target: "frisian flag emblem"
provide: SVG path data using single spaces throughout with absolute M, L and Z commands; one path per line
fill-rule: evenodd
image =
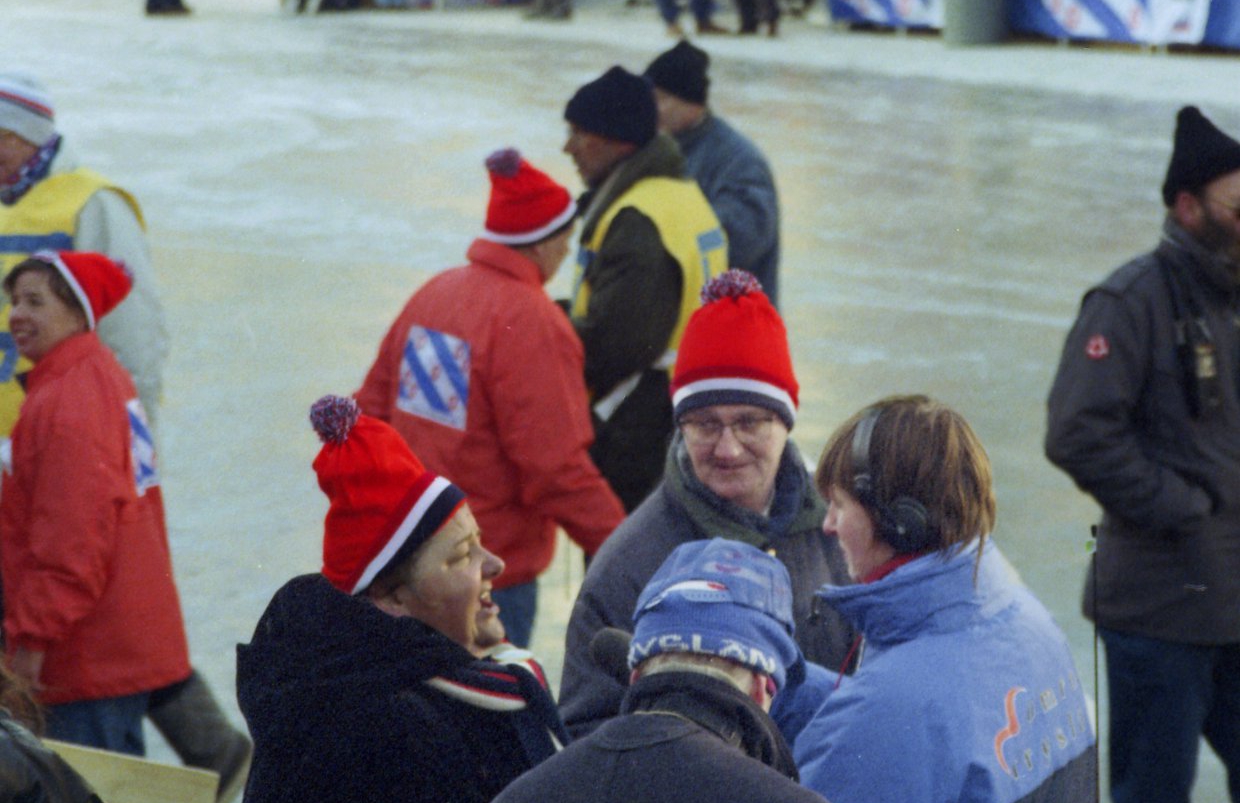
M 143 408 L 139 400 L 136 398 L 129 401 L 126 406 L 130 428 L 130 446 L 137 494 L 141 496 L 145 494 L 146 490 L 159 484 L 154 442 Z
M 415 325 L 410 328 L 403 350 L 396 407 L 404 412 L 460 430 L 465 430 L 470 374 L 470 347 L 468 342 L 455 336 Z

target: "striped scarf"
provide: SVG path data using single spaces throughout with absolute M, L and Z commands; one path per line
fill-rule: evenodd
M 425 683 L 453 699 L 487 710 L 512 713 L 522 746 L 532 766 L 548 758 L 568 743 L 569 737 L 560 719 L 543 670 L 530 652 L 505 642 L 492 650 L 487 658 L 477 660 L 450 673 L 427 679 Z
M 6 182 L 0 186 L 0 203 L 10 206 L 16 203 L 33 185 L 47 176 L 51 163 L 58 151 L 61 141 L 61 135 L 55 135 L 46 143 L 12 176 L 7 179 L 0 179 Z

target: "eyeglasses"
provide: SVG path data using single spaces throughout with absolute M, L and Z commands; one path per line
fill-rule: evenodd
M 777 416 L 771 415 L 747 415 L 741 416 L 728 423 L 713 417 L 698 418 L 694 417 L 681 418 L 678 423 L 686 441 L 693 445 L 706 445 L 715 443 L 721 438 L 724 430 L 729 428 L 737 441 L 748 446 L 764 441 L 770 433 L 771 426 Z

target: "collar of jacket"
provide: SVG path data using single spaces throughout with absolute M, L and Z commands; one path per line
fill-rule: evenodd
M 32 391 L 42 383 L 63 373 L 69 368 L 77 363 L 93 350 L 104 347 L 94 330 L 68 336 L 51 348 L 26 374 L 25 384 Z
M 489 269 L 522 282 L 539 287 L 543 287 L 543 279 L 538 265 L 511 247 L 482 238 L 474 239 L 467 251 L 467 258 L 475 265 Z
M 826 584 L 818 594 L 864 635 L 868 649 L 877 649 L 927 635 L 960 631 L 1008 606 L 1012 599 L 1019 582 L 1014 570 L 999 551 L 992 539 L 988 538 L 978 564 L 979 539 L 975 539 L 958 552 L 946 556 L 936 551 L 911 561 L 872 583 L 841 586 Z
M 769 766 L 795 781 L 799 778 L 789 747 L 771 718 L 749 697 L 727 682 L 691 671 L 659 673 L 639 678 L 627 690 L 621 709 L 621 714 L 648 713 L 664 713 L 690 720 L 751 757 Z
M 716 127 L 718 120 L 712 113 L 708 107 L 701 120 L 695 125 L 675 135 L 675 139 L 683 154 L 688 155 L 697 144 L 707 137 L 708 133 Z
M 1175 270 L 1181 270 L 1190 274 L 1195 282 L 1215 291 L 1228 299 L 1234 298 L 1240 290 L 1240 266 L 1228 259 L 1207 249 L 1168 214 L 1164 222 L 1162 239 L 1155 253 Z
M 814 489 L 799 451 L 791 440 L 787 442 L 776 476 L 774 497 L 769 516 L 761 515 L 721 498 L 696 477 L 683 439 L 677 431 L 670 448 L 665 468 L 664 490 L 684 509 L 696 527 L 702 532 L 747 543 L 764 550 L 774 541 L 793 532 L 820 528 L 826 514 L 826 506 Z
M 584 210 L 581 242 L 588 242 L 602 214 L 625 192 L 642 179 L 653 177 L 683 178 L 685 174 L 684 159 L 679 147 L 671 137 L 665 134 L 659 134 L 647 144 L 618 163 L 612 171 L 598 187 L 583 194 L 578 202 L 578 208 Z
M 436 675 L 450 675 L 473 664 L 476 659 L 467 650 L 416 618 L 390 616 L 362 598 L 343 593 L 317 573 L 293 578 L 275 594 L 257 625 L 251 643 L 237 646 L 238 700 L 247 717 L 295 716 L 297 708 L 310 698 L 326 702 L 352 699 L 358 695 L 389 696 L 416 686 Z

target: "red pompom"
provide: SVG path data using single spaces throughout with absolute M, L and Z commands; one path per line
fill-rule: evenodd
M 704 286 L 700 294 L 701 303 L 705 305 L 724 298 L 738 298 L 750 293 L 763 291 L 760 282 L 749 272 L 739 269 L 733 268 L 714 278 Z
M 333 443 L 338 445 L 344 442 L 360 414 L 360 410 L 354 398 L 326 395 L 314 403 L 310 410 L 310 420 L 314 429 L 324 443 Z
M 488 156 L 485 163 L 489 172 L 508 178 L 516 176 L 519 170 L 522 158 L 520 152 L 513 148 L 505 148 L 494 152 Z

